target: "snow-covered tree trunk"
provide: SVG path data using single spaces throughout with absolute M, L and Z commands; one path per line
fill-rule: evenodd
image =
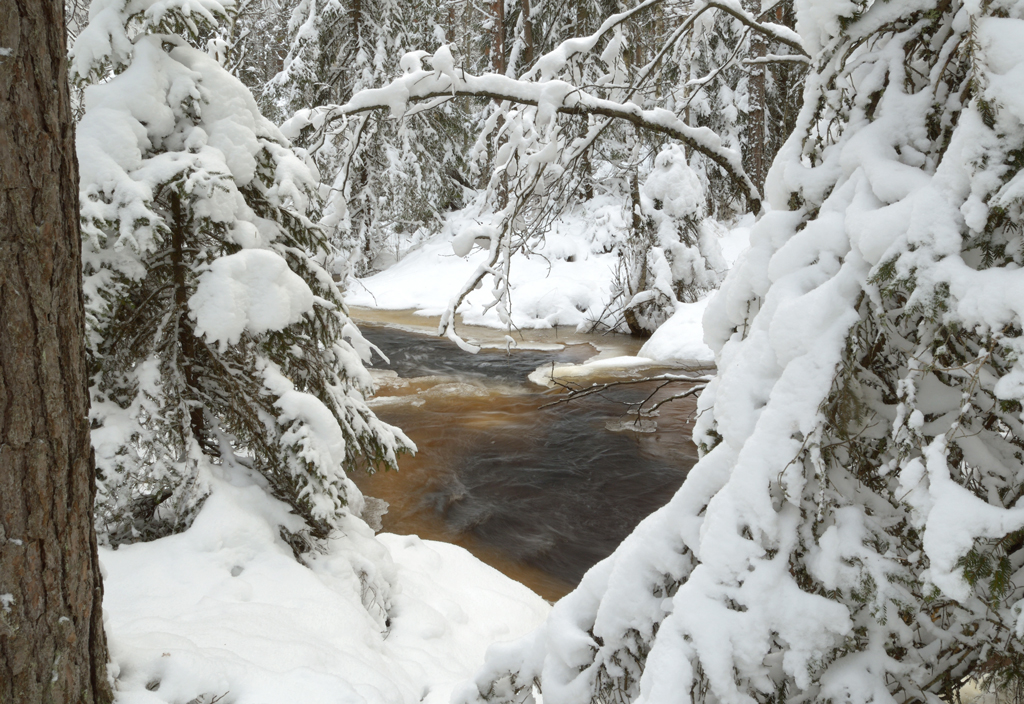
M 765 157 L 766 149 L 765 121 L 766 103 L 766 65 L 757 63 L 750 65 L 747 81 L 747 106 L 744 153 L 747 170 L 758 189 L 763 189 L 766 169 Z M 767 50 L 767 43 L 763 35 L 755 32 L 751 34 L 747 58 L 755 60 L 764 58 Z M 742 7 L 755 17 L 760 15 L 761 4 L 760 0 L 745 0 Z

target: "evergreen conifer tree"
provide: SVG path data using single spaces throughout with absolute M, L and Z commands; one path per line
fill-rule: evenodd
M 110 542 L 152 537 L 185 526 L 207 492 L 211 465 L 245 465 L 261 473 L 271 493 L 289 503 L 317 536 L 326 535 L 359 496 L 344 473 L 359 463 L 394 466 L 397 453 L 412 446 L 400 431 L 378 421 L 363 400 L 372 385 L 359 357 L 370 349 L 349 319 L 328 267 L 335 252 L 309 217 L 316 209 L 315 182 L 309 168 L 270 121 L 262 117 L 250 92 L 212 57 L 194 47 L 231 9 L 217 2 L 135 2 L 97 0 L 73 51 L 73 70 L 80 79 L 103 79 L 85 90 L 86 111 L 79 130 L 86 303 L 90 330 L 93 442 L 100 474 L 97 523 Z
M 688 163 L 685 150 L 677 145 L 668 145 L 655 157 L 655 163 L 641 186 L 637 184 L 633 201 L 633 221 L 630 236 L 620 247 L 620 267 L 614 301 L 631 333 L 642 336 L 652 334 L 675 310 L 677 304 L 695 302 L 719 286 L 726 267 L 718 240 L 723 229 L 707 216 L 707 205 L 703 184 Z
M 798 4 L 797 28 L 813 62 L 797 130 L 774 161 L 765 190 L 772 208 L 754 227 L 750 249 L 708 308 L 705 333 L 716 349 L 719 374 L 699 400 L 701 458 L 669 505 L 647 518 L 611 557 L 592 569 L 575 592 L 557 604 L 544 628 L 515 645 L 497 647 L 464 701 L 525 702 L 539 689 L 547 704 L 599 702 L 955 702 L 959 688 L 972 677 L 1020 683 L 1024 544 L 1023 308 L 1024 105 L 1019 98 L 1024 69 L 1024 4 L 1011 1 L 865 2 Z

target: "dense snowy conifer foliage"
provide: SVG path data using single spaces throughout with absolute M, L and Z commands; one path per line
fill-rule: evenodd
M 468 185 L 465 158 L 472 121 L 466 101 L 447 103 L 427 112 L 405 114 L 405 119 L 395 120 L 382 113 L 365 114 L 324 134 L 294 134 L 293 139 L 310 147 L 324 175 L 345 197 L 333 201 L 344 206 L 328 212 L 322 224 L 347 255 L 353 273 L 361 274 L 376 267 L 375 260 L 398 233 L 411 233 L 421 228 L 436 231 L 440 213 L 462 205 L 463 186 Z M 291 45 L 280 70 L 267 84 L 262 94 L 269 110 L 283 120 L 314 107 L 344 102 L 361 90 L 379 87 L 419 65 L 417 50 L 438 45 L 453 28 L 455 3 L 402 2 L 397 0 L 303 0 L 294 5 L 287 27 Z
M 262 117 L 250 92 L 211 56 L 193 46 L 204 32 L 210 35 L 229 9 L 215 0 L 201 2 L 94 1 L 89 23 L 73 49 L 73 71 L 82 79 L 100 81 L 85 90 L 85 114 L 78 129 L 86 296 L 92 364 L 92 436 L 100 475 L 97 524 L 111 542 L 152 536 L 185 526 L 207 493 L 209 463 L 249 465 L 265 477 L 270 492 L 290 504 L 316 535 L 325 535 L 360 497 L 344 474 L 360 462 L 394 466 L 397 453 L 411 446 L 400 431 L 378 421 L 363 401 L 372 384 L 360 360 L 370 349 L 349 320 L 328 267 L 335 252 L 311 220 L 317 206 L 315 181 L 301 154 L 294 151 L 273 124 Z
M 1022 479 L 1021 234 L 1024 133 L 1024 5 L 1012 1 L 797 3 L 797 29 L 813 63 L 799 125 L 774 162 L 765 187 L 771 208 L 753 228 L 751 248 L 712 302 L 705 319 L 707 337 L 717 352 L 719 374 L 701 398 L 698 439 L 704 455 L 673 500 L 639 526 L 611 558 L 595 567 L 554 610 L 545 627 L 514 646 L 494 648 L 487 667 L 461 701 L 530 702 L 538 689 L 547 704 L 606 702 L 950 701 L 970 677 L 1017 678 L 1021 660 Z

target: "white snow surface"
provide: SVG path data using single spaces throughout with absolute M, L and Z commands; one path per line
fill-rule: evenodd
M 678 304 L 675 314 L 659 327 L 641 349 L 640 356 L 664 362 L 680 361 L 697 361 L 710 364 L 714 362 L 714 353 L 703 340 L 702 320 L 708 303 L 708 297 L 694 303 Z
M 564 326 L 585 330 L 606 316 L 619 255 L 612 248 L 626 235 L 629 225 L 623 217 L 621 197 L 599 195 L 592 201 L 567 212 L 554 223 L 535 255 L 516 254 L 511 269 L 512 322 L 517 328 L 540 329 Z M 411 309 L 424 316 L 442 315 L 454 294 L 486 258 L 487 250 L 471 250 L 475 232 L 480 229 L 477 211 L 472 207 L 451 214 L 439 235 L 419 242 L 402 254 L 402 258 L 384 271 L 352 283 L 345 294 L 348 305 L 391 310 Z M 658 362 L 713 361 L 713 352 L 703 341 L 702 318 L 708 299 L 689 304 L 679 304 L 675 314 L 649 341 L 640 354 Z M 494 300 L 490 291 L 482 289 L 472 292 L 460 310 L 464 323 L 497 328 L 505 327 L 496 309 L 485 307 Z M 719 241 L 726 266 L 731 266 L 748 245 L 751 219 L 725 232 Z M 456 255 L 467 251 L 466 258 Z
M 598 197 L 587 207 L 576 210 L 556 221 L 536 254 L 514 256 L 512 266 L 512 322 L 520 328 L 583 327 L 599 317 L 610 295 L 610 284 L 618 259 L 612 248 L 629 225 L 622 217 L 621 200 L 611 197 Z M 445 311 L 451 298 L 486 258 L 487 250 L 470 251 L 474 240 L 465 237 L 479 229 L 477 208 L 472 206 L 452 214 L 438 235 L 416 245 L 397 262 L 382 272 L 358 281 L 346 290 L 346 302 L 351 305 L 385 309 L 415 309 L 424 316 L 440 315 Z M 465 323 L 498 328 L 505 327 L 494 308 L 482 309 L 494 299 L 488 289 L 473 291 L 460 311 Z M 456 252 L 469 254 L 464 259 Z
M 455 546 L 400 535 L 374 534 L 359 518 L 349 517 L 343 534 L 329 539 L 325 552 L 308 555 L 307 565 L 300 564 L 280 537 L 278 524 L 296 530 L 301 523 L 251 479 L 238 474 L 213 480 L 214 490 L 189 531 L 151 542 L 100 550 L 105 589 L 104 614 L 119 704 L 206 702 L 225 693 L 232 704 L 287 702 L 346 704 L 447 704 L 452 689 L 482 664 L 485 650 L 492 642 L 517 637 L 540 624 L 550 607 L 542 598 Z
M 189 301 L 189 308 L 197 323 L 195 332 L 197 336 L 206 335 L 209 340 L 220 342 L 222 348 L 238 342 L 244 329 L 256 334 L 268 331 L 279 330 L 297 322 L 314 306 L 314 295 L 302 277 L 292 271 L 282 256 L 270 250 L 249 249 L 217 258 L 200 277 L 196 291 Z

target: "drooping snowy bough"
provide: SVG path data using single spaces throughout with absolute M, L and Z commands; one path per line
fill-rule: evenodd
M 326 267 L 334 251 L 309 217 L 317 205 L 314 179 L 306 163 L 271 122 L 262 117 L 250 92 L 212 57 L 190 45 L 227 15 L 231 3 L 203 1 L 96 0 L 73 52 L 73 74 L 97 82 L 85 90 L 86 113 L 78 129 L 86 296 L 92 370 L 92 436 L 100 478 L 97 517 L 100 534 L 112 542 L 151 537 L 186 526 L 207 492 L 211 465 L 242 464 L 262 473 L 272 494 L 290 504 L 316 535 L 324 536 L 363 501 L 344 472 L 359 462 L 394 466 L 396 453 L 412 447 L 401 431 L 378 421 L 363 399 L 373 386 L 361 360 L 370 349 L 346 315 L 340 294 Z
M 716 350 L 720 373 L 701 398 L 697 437 L 703 455 L 671 502 L 642 523 L 614 554 L 589 572 L 577 590 L 557 604 L 544 628 L 516 644 L 492 648 L 487 665 L 460 701 L 531 702 L 537 689 L 547 704 L 614 702 L 948 701 L 969 677 L 1013 678 L 1021 673 L 1024 581 L 1024 431 L 1021 400 L 1024 394 L 1024 243 L 1021 206 L 1024 194 L 1024 2 L 901 0 L 830 3 L 798 1 L 798 31 L 813 62 L 798 130 L 776 158 L 765 190 L 772 209 L 754 226 L 751 249 L 727 279 L 705 317 L 706 335 Z

